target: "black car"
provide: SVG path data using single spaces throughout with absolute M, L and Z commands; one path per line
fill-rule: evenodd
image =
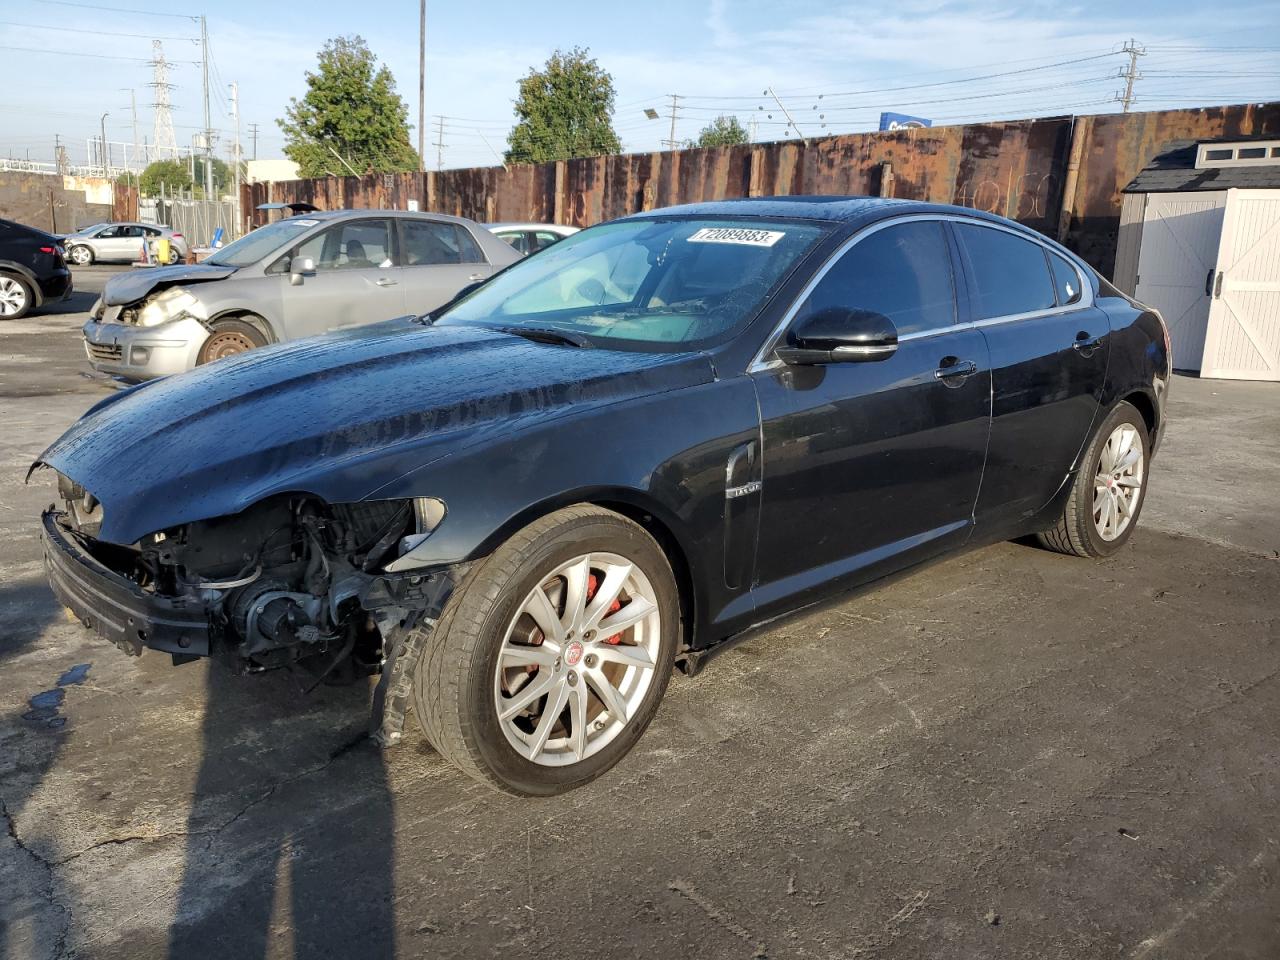
M 45 303 L 67 299 L 72 291 L 71 275 L 64 258 L 64 251 L 58 239 L 42 231 L 0 218 L 0 320 L 19 318 Z
M 433 746 L 483 782 L 517 794 L 551 794 L 586 783 L 620 760 L 653 717 L 674 665 L 691 674 L 749 629 L 785 613 L 967 547 L 1032 534 L 1061 553 L 1103 558 L 1127 541 L 1141 512 L 1148 466 L 1162 434 L 1171 353 L 1162 319 L 1109 285 L 1070 252 L 1021 225 L 967 209 L 883 199 L 814 197 L 728 201 L 653 211 L 590 228 L 507 270 L 433 314 L 271 347 L 119 393 L 97 404 L 37 461 L 56 469 L 65 506 L 42 517 L 48 572 L 57 596 L 93 630 L 134 654 L 149 646 L 182 661 L 216 654 L 244 672 L 285 665 L 328 678 L 382 673 L 374 698 L 382 741 L 395 741 L 410 701 Z

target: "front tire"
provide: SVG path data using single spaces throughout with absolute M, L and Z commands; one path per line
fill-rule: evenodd
M 216 323 L 200 351 L 197 360 L 197 365 L 202 365 L 215 360 L 245 352 L 266 345 L 267 340 L 258 328 L 251 324 L 240 320 L 224 320 Z
M 0 273 L 0 320 L 12 320 L 21 318 L 29 312 L 35 302 L 34 291 L 24 278 L 12 274 Z
M 498 790 L 520 796 L 549 796 L 582 786 L 609 770 L 631 749 L 653 718 L 670 677 L 680 632 L 678 589 L 666 558 L 656 541 L 636 523 L 608 510 L 582 505 L 562 509 L 523 528 L 467 574 L 425 643 L 414 677 L 414 708 L 428 739 L 440 752 L 474 778 Z
M 1110 413 L 1095 433 L 1073 483 L 1063 514 L 1053 528 L 1037 535 L 1041 544 L 1055 551 L 1082 557 L 1101 558 L 1113 555 L 1127 542 L 1137 524 L 1145 497 L 1150 450 L 1148 433 L 1145 422 L 1138 410 L 1127 402 L 1121 402 Z

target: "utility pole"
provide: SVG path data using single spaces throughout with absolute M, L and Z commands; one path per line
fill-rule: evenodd
M 791 115 L 771 87 L 766 89 L 765 93 L 772 97 L 777 104 L 779 108 L 786 118 L 790 126 L 798 136 L 802 136 Z
M 139 150 L 136 102 L 136 94 L 134 89 L 128 87 L 131 97 L 131 108 L 133 147 L 132 161 L 126 165 L 130 171 L 136 174 L 135 168 Z
M 259 126 L 257 122 L 249 124 L 250 134 L 252 141 L 252 160 L 257 160 L 256 152 L 258 136 L 258 128 Z
M 109 113 L 104 113 L 101 117 L 101 156 L 103 175 L 104 179 L 109 177 L 109 157 L 107 140 L 105 130 L 105 120 Z
M 236 224 L 232 239 L 239 235 L 243 228 L 241 194 L 241 163 L 240 120 L 238 93 L 238 84 L 234 82 L 230 83 L 231 96 L 231 103 L 235 136 L 233 150 L 234 189 L 234 205 Z
M 208 39 L 206 16 L 200 15 L 202 62 L 203 104 L 203 121 L 205 184 L 205 199 L 213 199 L 213 185 L 211 156 L 212 134 L 210 119 Z
M 437 137 L 435 144 L 437 155 L 437 171 L 442 170 L 442 162 L 443 150 L 446 145 L 443 140 L 445 120 L 444 116 L 436 115 Z
M 420 0 L 420 50 L 418 129 L 418 150 L 420 162 L 420 172 L 425 172 L 426 164 L 424 153 L 425 91 L 425 62 L 426 40 L 426 0 Z
M 1127 69 L 1122 70 L 1120 76 L 1126 80 L 1124 93 L 1116 98 L 1123 106 L 1123 112 L 1128 113 L 1134 100 L 1134 87 L 1136 80 L 1141 79 L 1141 75 L 1137 70 L 1137 58 L 1146 54 L 1145 47 L 1139 44 L 1132 37 L 1123 47 L 1121 51 L 1129 55 L 1129 63 Z
M 669 149 L 673 150 L 677 149 L 678 144 L 675 138 L 678 102 L 681 98 L 679 95 L 671 94 L 670 115 L 670 127 L 669 138 L 663 142 Z

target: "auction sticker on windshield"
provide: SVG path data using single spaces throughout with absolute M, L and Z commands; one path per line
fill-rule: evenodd
M 785 232 L 779 231 L 739 228 L 702 228 L 687 238 L 688 242 L 737 244 L 766 247 L 771 247 L 785 236 Z

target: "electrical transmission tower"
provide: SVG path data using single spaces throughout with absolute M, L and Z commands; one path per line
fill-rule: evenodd
M 435 119 L 437 138 L 434 145 L 437 153 L 437 171 L 442 169 L 443 148 L 448 145 L 443 142 L 445 123 L 445 117 L 437 115 Z
M 671 102 L 669 110 L 670 126 L 669 138 L 660 142 L 672 150 L 678 149 L 679 144 L 676 138 L 676 122 L 678 117 L 679 101 L 682 98 L 678 95 L 673 94 L 669 95 Z
M 1123 104 L 1123 112 L 1129 112 L 1131 106 L 1135 99 L 1134 92 L 1134 85 L 1137 80 L 1142 79 L 1142 75 L 1137 71 L 1137 58 L 1146 54 L 1146 48 L 1131 38 L 1122 48 L 1122 52 L 1128 54 L 1129 60 L 1127 68 L 1122 69 L 1119 76 L 1126 81 L 1124 92 L 1115 96 L 1115 100 Z
M 150 85 L 156 93 L 152 105 L 154 109 L 154 123 L 153 138 L 157 160 L 167 157 L 177 158 L 178 152 L 172 116 L 172 107 L 169 94 L 175 86 L 167 81 L 169 65 L 164 57 L 161 40 L 153 40 L 153 80 Z

